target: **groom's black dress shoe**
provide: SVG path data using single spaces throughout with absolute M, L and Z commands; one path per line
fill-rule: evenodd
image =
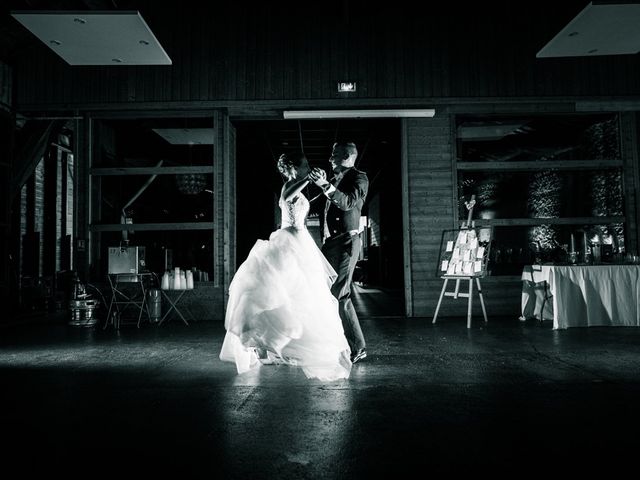
M 351 360 L 352 364 L 354 364 L 361 360 L 362 360 L 367 357 L 367 354 L 365 348 L 362 348 L 351 354 Z

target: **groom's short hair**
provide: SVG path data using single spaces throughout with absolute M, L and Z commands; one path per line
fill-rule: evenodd
M 351 142 L 337 142 L 333 144 L 333 149 L 337 148 L 335 147 L 340 147 L 344 149 L 349 155 L 356 155 L 357 157 L 358 152 L 355 143 Z

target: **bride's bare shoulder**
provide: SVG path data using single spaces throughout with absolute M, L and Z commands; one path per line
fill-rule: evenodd
M 288 181 L 283 185 L 283 186 L 281 190 L 280 198 L 283 202 L 292 204 L 296 203 L 297 200 L 301 194 L 300 192 L 299 192 L 294 195 L 288 200 L 285 199 L 289 196 L 290 196 L 289 192 L 291 191 L 291 184 L 294 182 Z

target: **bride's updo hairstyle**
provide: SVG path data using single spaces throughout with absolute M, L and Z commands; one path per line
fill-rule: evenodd
M 301 152 L 295 152 L 291 153 L 287 153 L 280 155 L 277 164 L 277 168 L 282 175 L 286 177 L 289 170 L 293 167 L 295 167 L 297 172 L 297 178 L 301 178 L 305 176 L 309 173 L 310 169 L 306 156 Z

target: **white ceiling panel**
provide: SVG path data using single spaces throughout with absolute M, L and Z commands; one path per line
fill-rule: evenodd
M 12 16 L 61 57 L 70 65 L 172 65 L 171 60 L 138 11 L 111 11 L 107 12 L 85 11 L 72 12 L 68 11 L 39 12 L 33 11 L 12 11 Z
M 633 54 L 640 52 L 640 4 L 596 4 L 590 3 L 571 21 L 544 47 L 537 53 L 536 58 L 610 55 Z

